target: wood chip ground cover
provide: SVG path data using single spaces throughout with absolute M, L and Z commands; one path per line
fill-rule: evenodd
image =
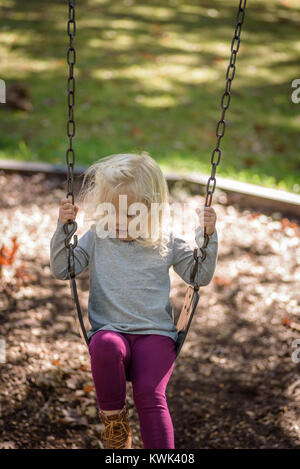
M 201 448 L 300 448 L 300 364 L 292 360 L 293 341 L 300 339 L 299 324 L 300 298 L 300 221 L 287 219 L 276 213 L 272 216 L 215 202 L 219 243 L 218 261 L 213 282 L 200 290 L 200 300 L 188 339 L 177 361 L 167 389 L 168 403 L 175 430 L 175 445 L 178 449 Z M 38 174 L 30 176 L 0 172 L 0 190 L 1 246 L 12 249 L 12 237 L 17 236 L 18 247 L 13 264 L 1 267 L 0 338 L 6 342 L 6 363 L 0 364 L 0 448 L 101 448 L 99 436 L 102 426 L 97 416 L 96 400 L 90 369 L 89 357 L 85 345 L 79 336 L 68 282 L 53 279 L 49 266 L 49 243 L 56 226 L 59 200 L 65 195 L 65 185 L 61 178 Z M 171 296 L 176 319 L 183 301 L 186 285 L 171 269 Z M 129 406 L 134 448 L 142 448 L 138 417 L 132 397 L 131 384 L 127 383 L 127 401 Z M 88 271 L 77 277 L 82 306 L 86 312 L 88 296 Z M 190 203 L 192 208 L 203 201 L 203 197 L 186 195 L 184 201 Z M 188 225 L 189 232 L 183 236 L 193 245 L 193 229 Z M 85 231 L 78 214 L 79 236 Z M 171 200 L 184 200 L 175 191 Z M 180 219 L 177 226 L 180 234 Z

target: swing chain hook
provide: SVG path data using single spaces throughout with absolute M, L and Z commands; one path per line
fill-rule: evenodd
M 74 220 L 69 220 L 68 222 L 64 224 L 63 228 L 66 235 L 65 241 L 65 245 L 68 251 L 68 271 L 71 278 L 76 276 L 75 275 L 75 268 L 74 270 L 75 263 L 74 258 L 74 254 L 73 250 L 77 245 L 78 239 L 76 234 L 75 236 L 74 233 L 77 231 L 77 224 Z M 72 243 L 70 242 L 72 238 L 73 235 L 74 235 L 74 242 Z M 69 232 L 68 226 L 71 226 L 71 230 Z

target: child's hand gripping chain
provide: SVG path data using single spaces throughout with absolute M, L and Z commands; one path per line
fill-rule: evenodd
M 80 208 L 76 205 L 72 205 L 67 198 L 65 198 L 61 200 L 61 204 L 59 210 L 59 221 L 63 224 L 67 223 L 68 220 L 75 220 L 79 209 Z
M 216 223 L 216 214 L 215 210 L 211 207 L 200 207 L 202 208 L 197 208 L 196 211 L 199 217 L 199 221 L 200 225 L 202 228 L 206 227 L 206 233 L 211 236 L 214 232 Z

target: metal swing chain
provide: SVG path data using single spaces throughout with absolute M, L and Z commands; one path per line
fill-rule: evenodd
M 221 105 L 222 113 L 216 128 L 217 143 L 212 153 L 211 162 L 212 166 L 212 170 L 206 186 L 206 192 L 205 207 L 211 206 L 212 198 L 216 185 L 216 170 L 221 158 L 220 142 L 225 132 L 225 113 L 229 106 L 231 97 L 231 86 L 235 73 L 235 66 L 237 55 L 240 45 L 240 37 L 245 15 L 246 4 L 246 0 L 240 0 L 236 20 L 236 25 L 234 34 L 231 45 L 231 55 L 229 65 L 227 69 L 225 90 L 221 99 Z M 76 52 L 73 43 L 76 32 L 75 11 L 75 0 L 68 0 L 69 12 L 69 16 L 67 26 L 67 30 L 69 37 L 69 46 L 67 52 L 67 60 L 69 67 L 69 73 L 67 90 L 68 92 L 68 108 L 67 135 L 69 139 L 69 146 L 66 152 L 67 174 L 67 191 L 66 198 L 71 197 L 74 206 L 74 187 L 73 189 L 74 177 L 75 151 L 72 146 L 72 140 L 76 132 L 74 116 L 75 96 L 75 87 L 74 66 L 76 62 Z M 77 245 L 77 237 L 74 233 L 77 231 L 77 223 L 73 220 L 68 220 L 64 225 L 64 231 L 66 235 L 65 241 L 65 245 L 68 251 L 68 269 L 71 287 L 73 290 L 74 298 L 77 308 L 78 316 L 82 332 L 87 345 L 89 344 L 83 321 L 77 291 L 75 279 L 74 255 L 73 250 Z M 200 250 L 202 254 L 202 262 L 206 257 L 206 248 L 209 242 L 209 238 L 204 227 L 204 243 Z M 195 264 L 191 276 L 193 282 L 195 275 L 198 270 L 199 259 L 197 253 L 197 248 L 194 251 Z M 74 244 L 69 242 L 74 234 Z M 218 158 L 216 162 L 214 160 L 216 153 Z M 199 283 L 193 288 L 199 289 Z M 71 225 L 71 232 L 67 227 Z M 213 187 L 209 188 L 212 181 Z
M 73 206 L 74 204 L 74 187 L 73 189 L 74 175 L 75 152 L 72 146 L 72 140 L 75 135 L 76 128 L 75 127 L 74 113 L 75 99 L 75 87 L 74 66 L 76 62 L 76 52 L 73 43 L 76 32 L 75 11 L 75 0 L 68 0 L 69 14 L 67 26 L 67 30 L 69 38 L 69 46 L 67 50 L 67 62 L 69 66 L 69 75 L 67 84 L 68 100 L 68 110 L 67 133 L 69 140 L 69 146 L 66 152 L 67 174 L 67 191 L 66 198 L 71 196 Z M 77 230 L 77 223 L 73 220 L 69 220 L 64 225 L 64 231 L 66 235 L 65 245 L 68 250 L 68 270 L 71 278 L 75 277 L 74 266 L 74 261 L 73 250 L 77 244 L 77 236 L 74 234 L 74 243 L 69 243 L 73 235 Z M 69 232 L 68 226 L 72 226 Z
M 75 152 L 72 145 L 72 140 L 76 132 L 74 115 L 75 97 L 75 87 L 74 66 L 76 62 L 76 52 L 73 43 L 76 32 L 75 11 L 75 0 L 68 0 L 69 14 L 67 26 L 67 30 L 69 38 L 69 46 L 67 50 L 67 62 L 69 66 L 69 75 L 67 85 L 68 116 L 67 127 L 67 136 L 69 139 L 69 146 L 66 152 L 67 174 L 67 190 L 66 199 L 71 195 L 72 205 L 74 205 L 74 186 L 73 188 L 74 177 Z M 74 249 L 77 245 L 78 238 L 75 234 L 77 230 L 77 224 L 75 220 L 68 220 L 63 226 L 65 234 L 66 234 L 65 243 L 68 253 L 68 268 L 70 287 L 73 295 L 73 299 L 76 305 L 78 319 L 83 338 L 88 346 L 89 342 L 88 336 L 84 324 L 83 317 L 80 305 L 75 278 L 75 272 Z M 70 242 L 74 234 L 74 243 Z M 70 232 L 68 226 L 72 226 Z
M 212 152 L 211 161 L 212 167 L 211 174 L 207 182 L 206 190 L 205 207 L 209 207 L 211 206 L 213 194 L 216 186 L 216 180 L 215 176 L 217 168 L 220 162 L 222 152 L 220 148 L 220 142 L 225 133 L 225 117 L 226 111 L 229 107 L 231 98 L 231 86 L 235 75 L 237 54 L 240 46 L 240 38 L 246 10 L 246 0 L 240 0 L 238 10 L 236 17 L 236 24 L 234 34 L 231 45 L 231 54 L 229 63 L 226 74 L 226 84 L 224 92 L 221 99 L 221 106 L 222 112 L 219 121 L 217 122 L 216 131 L 217 142 L 215 147 Z M 206 232 L 206 228 L 204 226 L 204 241 L 202 247 L 200 250 L 202 254 L 202 261 L 204 261 L 206 257 L 206 248 L 209 242 L 209 237 Z M 197 255 L 197 247 L 194 251 L 195 266 L 191 275 L 191 279 L 194 280 L 195 275 L 198 270 L 198 265 L 199 259 Z M 215 161 L 215 157 L 217 157 L 217 161 Z M 209 187 L 212 183 L 212 188 Z

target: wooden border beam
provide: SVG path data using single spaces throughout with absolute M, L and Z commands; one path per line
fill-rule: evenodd
M 280 212 L 286 215 L 290 215 L 300 219 L 300 195 L 285 191 L 228 179 L 217 176 L 216 194 L 221 191 L 226 193 L 227 203 L 231 204 L 235 203 L 240 206 L 246 208 L 253 208 L 262 211 Z M 58 175 L 66 175 L 67 169 L 65 165 L 33 162 L 28 162 L 0 159 L 0 171 L 14 172 L 35 173 L 39 172 Z M 209 175 L 197 173 L 178 174 L 165 172 L 164 174 L 168 182 L 174 182 L 179 181 L 184 183 L 202 186 L 203 190 L 198 193 L 204 193 Z M 74 173 L 77 176 L 81 176 L 88 166 L 75 166 Z

